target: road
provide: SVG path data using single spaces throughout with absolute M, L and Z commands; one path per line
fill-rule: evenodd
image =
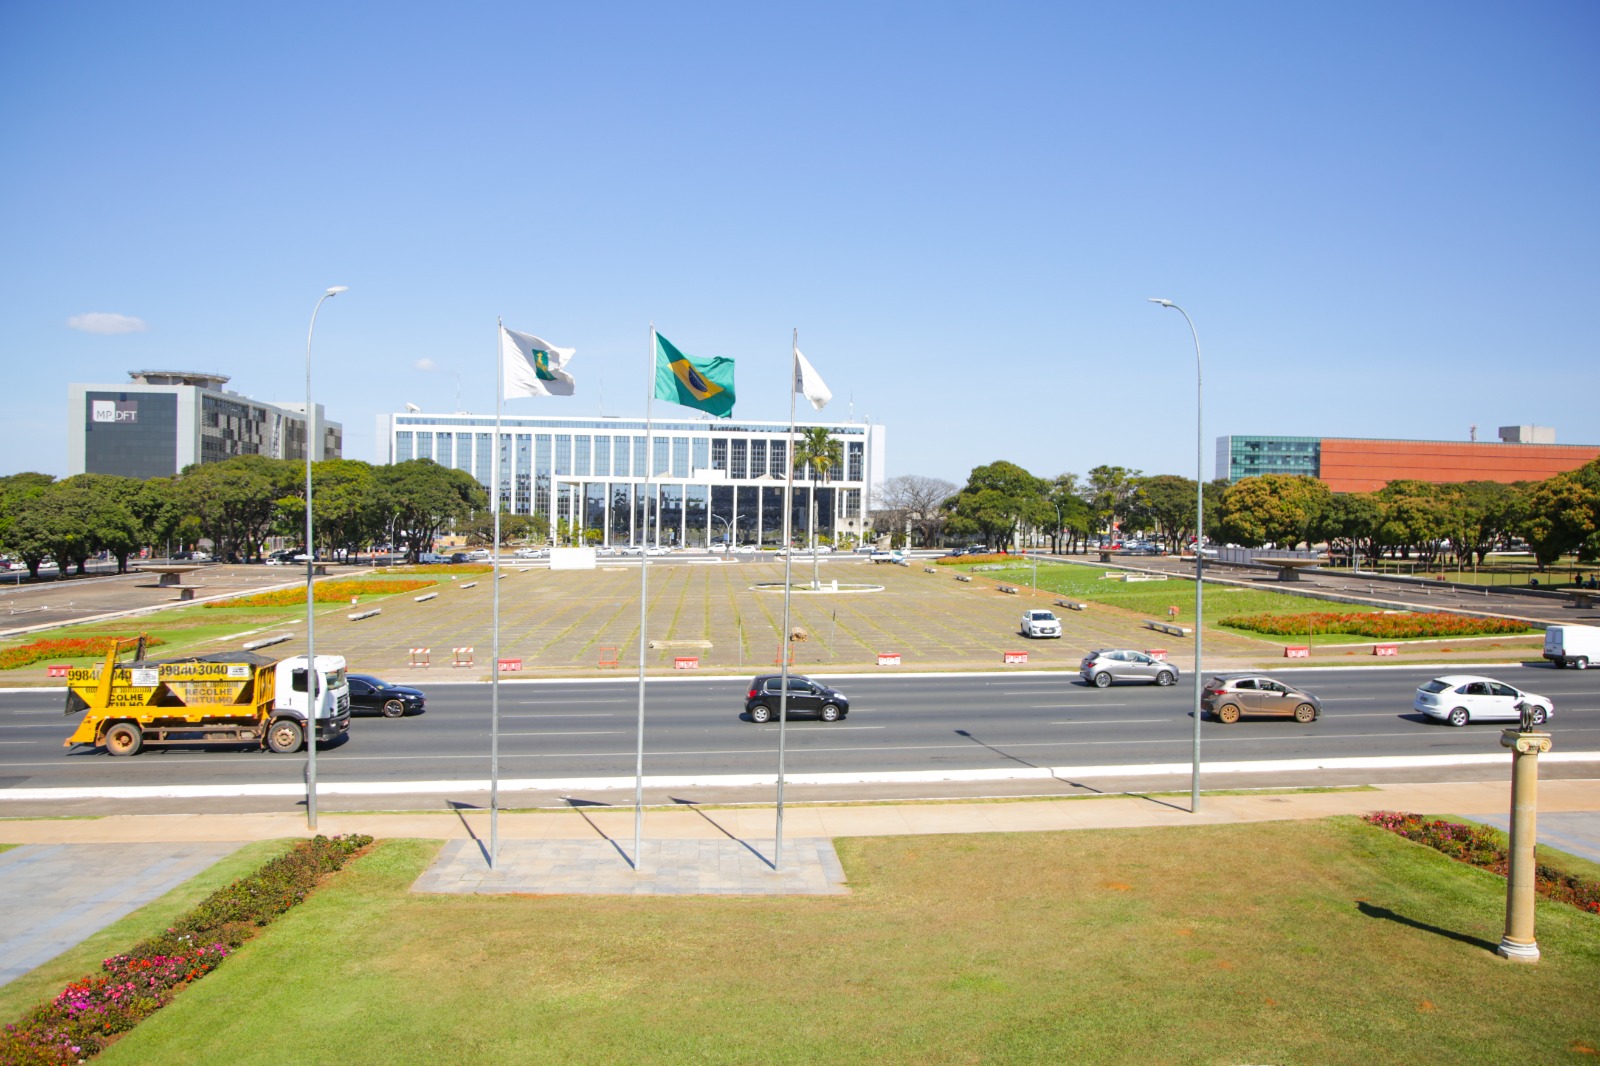
M 800 790 L 790 798 L 867 799 L 968 795 L 1060 794 L 1154 788 L 1187 789 L 1192 730 L 1192 686 L 1089 688 L 1071 674 L 1010 674 L 838 678 L 853 707 L 844 722 L 790 721 L 785 769 Z M 1325 699 L 1323 719 L 1307 725 L 1275 719 L 1202 724 L 1206 788 L 1475 779 L 1508 774 L 1496 723 L 1450 728 L 1409 711 L 1414 688 L 1437 668 L 1294 670 L 1295 679 Z M 149 749 L 130 759 L 61 745 L 70 728 L 60 692 L 10 691 L 0 698 L 0 814 L 103 813 L 127 808 L 116 797 L 72 791 L 48 796 L 33 790 L 135 788 L 139 810 L 292 809 L 303 787 L 305 759 L 225 747 Z M 438 807 L 442 797 L 479 804 L 489 771 L 490 689 L 483 685 L 430 685 L 427 713 L 405 719 L 357 718 L 347 739 L 318 753 L 318 780 L 330 809 Z M 632 794 L 638 693 L 633 681 L 506 683 L 500 688 L 501 774 L 513 806 L 534 806 L 581 794 L 612 803 Z M 652 799 L 664 802 L 692 789 L 698 801 L 770 800 L 778 739 L 777 724 L 757 726 L 741 718 L 744 679 L 672 679 L 648 684 L 645 768 Z M 1600 671 L 1560 671 L 1541 665 L 1498 670 L 1504 680 L 1550 697 L 1558 710 L 1552 727 L 1559 759 L 1545 760 L 1546 776 L 1595 776 L 1600 769 Z M 202 794 L 173 797 L 174 785 Z M 1586 762 L 1559 761 L 1592 752 Z

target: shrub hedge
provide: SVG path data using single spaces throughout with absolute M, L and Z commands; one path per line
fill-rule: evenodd
M 1511 634 L 1527 632 L 1528 627 L 1522 623 L 1504 619 L 1484 618 L 1448 613 L 1303 612 L 1295 614 L 1260 614 L 1231 616 L 1220 619 L 1218 625 L 1275 635 L 1297 635 L 1309 632 L 1350 634 L 1384 640 L 1413 638 Z
M 1425 819 L 1415 814 L 1381 811 L 1365 816 L 1367 822 L 1434 849 L 1452 858 L 1504 876 L 1509 872 L 1509 852 L 1500 842 L 1500 835 L 1490 827 Z M 1542 863 L 1535 866 L 1535 890 L 1546 898 L 1570 904 L 1600 916 L 1600 881 L 1592 881 L 1560 871 Z
M 102 963 L 102 971 L 70 983 L 51 1002 L 38 1006 L 18 1023 L 7 1025 L 0 1034 L 0 1062 L 10 1066 L 68 1066 L 88 1059 L 169 1001 L 184 987 L 213 970 L 255 932 L 307 897 L 325 875 L 341 868 L 349 858 L 372 842 L 371 836 L 319 837 L 295 843 L 293 849 L 214 893 L 171 928 Z

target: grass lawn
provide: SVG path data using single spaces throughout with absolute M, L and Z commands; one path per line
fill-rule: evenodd
M 1540 904 L 1538 934 L 1545 959 L 1531 967 L 1493 956 L 1503 924 L 1504 881 L 1350 818 L 1317 822 L 1087 832 L 858 839 L 838 843 L 853 894 L 818 898 L 413 896 L 407 889 L 438 849 L 434 841 L 387 841 L 96 1061 L 103 1063 L 778 1063 L 1487 1063 L 1584 1061 L 1600 1043 L 1600 919 L 1563 905 Z

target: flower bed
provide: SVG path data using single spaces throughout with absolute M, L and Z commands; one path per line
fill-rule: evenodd
M 1008 563 L 1024 564 L 1025 560 L 1019 556 L 1014 556 L 1007 553 L 991 553 L 978 555 L 944 556 L 934 559 L 935 565 L 959 566 L 975 563 Z
M 348 859 L 371 842 L 371 836 L 319 837 L 297 843 L 290 851 L 211 895 L 171 928 L 102 963 L 102 972 L 73 981 L 49 1003 L 39 1005 L 19 1022 L 0 1030 L 0 1062 L 12 1066 L 63 1066 L 83 1062 L 170 1001 L 184 987 L 213 970 L 239 945 L 312 892 L 324 875 L 340 869 Z
M 493 568 L 493 563 L 474 563 L 442 564 L 407 564 L 383 568 L 382 572 L 390 573 L 452 575 L 479 575 L 491 572 Z M 502 557 L 502 567 L 515 561 L 520 564 L 527 560 L 513 560 L 509 557 Z
M 133 639 L 129 637 L 105 636 L 43 639 L 0 651 L 0 669 L 12 669 L 48 659 L 99 657 L 104 656 L 114 641 Z M 158 646 L 166 642 L 160 638 L 152 636 L 146 640 L 146 648 Z
M 1275 635 L 1302 635 L 1309 632 L 1349 634 L 1387 640 L 1414 638 L 1512 634 L 1526 632 L 1529 628 L 1523 623 L 1502 619 L 1484 618 L 1448 613 L 1303 612 L 1295 614 L 1260 614 L 1231 616 L 1220 619 L 1218 625 Z
M 352 597 L 369 596 L 386 596 L 415 591 L 438 584 L 434 579 L 354 579 L 322 582 L 315 585 L 315 601 L 321 603 L 348 602 Z M 280 607 L 303 605 L 305 601 L 304 588 L 290 588 L 206 603 L 205 608 Z
M 1456 860 L 1505 876 L 1509 868 L 1509 854 L 1497 831 L 1485 826 L 1424 819 L 1418 815 L 1399 812 L 1376 812 L 1364 817 L 1368 823 L 1434 849 Z M 1570 904 L 1600 916 L 1600 883 L 1562 872 L 1544 864 L 1535 864 L 1535 889 L 1541 896 Z

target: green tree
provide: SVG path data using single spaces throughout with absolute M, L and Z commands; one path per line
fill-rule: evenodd
M 198 521 L 201 535 L 211 540 L 217 558 L 258 558 L 261 546 L 287 507 L 283 501 L 297 497 L 297 474 L 304 469 L 300 464 L 256 455 L 245 455 L 214 463 L 195 464 L 184 469 L 177 482 L 175 495 L 178 506 Z
M 1332 497 L 1324 482 L 1304 475 L 1269 474 L 1241 479 L 1229 487 L 1223 496 L 1220 518 L 1221 529 L 1225 537 L 1248 547 L 1258 547 L 1268 542 L 1289 550 L 1309 538 L 1317 528 L 1318 514 Z
M 1140 513 L 1145 516 L 1172 553 L 1180 552 L 1184 544 L 1194 535 L 1197 497 L 1197 486 L 1193 479 L 1170 474 L 1134 478 Z
M 1010 549 L 1021 526 L 1045 527 L 1054 519 L 1055 507 L 1047 500 L 1050 483 L 1005 460 L 972 469 L 967 485 L 945 504 L 950 515 L 949 528 L 956 533 L 981 533 L 992 548 Z
M 1117 466 L 1100 465 L 1089 470 L 1083 492 L 1100 532 L 1108 532 L 1115 526 L 1119 528 L 1122 522 L 1129 517 L 1134 507 L 1137 490 L 1134 479 L 1141 477 L 1141 471 Z
M 826 427 L 808 427 L 802 430 L 795 446 L 793 460 L 797 471 L 803 470 L 809 487 L 808 534 L 807 542 L 814 547 L 816 534 L 815 519 L 815 495 L 817 482 L 826 480 L 830 471 L 842 463 L 842 444 L 830 436 Z
M 1559 474 L 1530 486 L 1522 496 L 1520 531 L 1534 553 L 1537 566 L 1542 571 L 1567 552 L 1589 548 L 1588 555 L 1592 555 L 1592 541 L 1600 532 L 1597 513 L 1600 509 L 1600 495 L 1575 472 Z
M 420 551 L 429 550 L 444 529 L 470 516 L 474 510 L 486 508 L 488 500 L 487 493 L 471 475 L 465 471 L 443 467 L 429 459 L 414 459 L 377 469 L 377 488 L 383 512 L 395 515 L 396 527 L 405 531 L 408 539 L 408 558 L 414 563 Z
M 127 572 L 127 557 L 148 542 L 147 529 L 138 516 L 134 505 L 140 496 L 141 482 L 137 479 L 109 475 L 85 473 L 68 478 L 53 489 L 64 496 L 67 510 L 81 522 L 85 552 L 73 560 L 81 574 L 88 556 L 106 550 L 117 559 L 119 573 Z

